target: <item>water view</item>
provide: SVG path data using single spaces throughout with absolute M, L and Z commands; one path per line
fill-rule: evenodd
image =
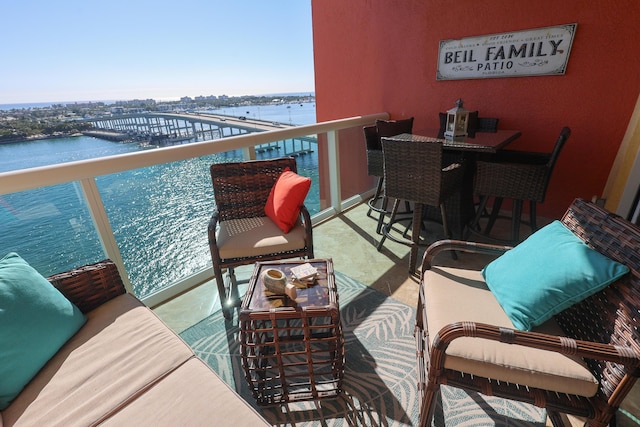
M 208 167 L 215 162 L 243 160 L 241 152 L 229 152 L 99 177 L 97 183 L 117 242 L 136 294 L 144 298 L 161 288 L 210 266 L 211 262 L 207 242 L 206 229 L 214 204 Z M 9 252 L 17 252 L 43 274 L 47 275 L 103 259 L 104 255 L 88 210 L 84 204 L 79 183 L 70 183 L 18 193 L 0 195 L 0 257 Z M 135 143 L 118 143 L 85 136 L 0 144 L 0 172 L 138 151 L 146 149 Z M 315 105 L 311 103 L 235 107 L 220 110 L 216 113 L 301 125 L 315 122 Z M 313 184 L 305 203 L 312 214 L 319 212 L 319 201 L 317 152 L 297 157 L 299 174 L 311 177 Z M 275 150 L 259 153 L 263 158 L 280 156 L 284 152 Z

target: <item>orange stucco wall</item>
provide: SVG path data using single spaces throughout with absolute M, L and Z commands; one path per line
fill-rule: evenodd
M 522 137 L 509 148 L 549 151 L 563 125 L 570 126 L 573 132 L 559 160 L 544 204 L 539 207 L 539 214 L 554 217 L 561 215 L 574 197 L 601 196 L 610 170 L 640 91 L 640 3 L 636 0 L 624 0 L 613 2 L 585 2 L 581 0 L 520 2 L 508 0 L 460 0 L 453 2 L 437 0 L 312 0 L 317 112 L 318 121 L 386 111 L 394 118 L 415 116 L 414 129 L 438 127 L 438 112 L 450 109 L 457 98 L 463 98 L 466 109 L 479 110 L 480 116 L 500 118 L 500 128 L 522 130 Z M 566 24 L 578 23 L 566 75 L 552 76 L 443 81 L 436 81 L 438 41 Z M 366 176 L 366 161 L 361 133 L 353 132 L 351 140 L 342 139 L 342 179 L 352 186 L 371 186 L 371 179 Z

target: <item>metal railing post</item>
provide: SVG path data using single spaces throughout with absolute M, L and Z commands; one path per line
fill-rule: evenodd
M 341 212 L 341 200 L 342 202 L 340 183 L 340 165 L 338 149 L 338 141 L 339 143 L 338 131 L 332 130 L 327 133 L 328 156 L 329 176 L 330 198 L 332 207 L 335 211 L 337 213 Z
M 101 197 L 96 183 L 95 178 L 85 178 L 80 180 L 81 185 L 85 199 L 106 257 L 112 260 L 117 266 L 123 281 L 124 286 L 128 292 L 134 294 L 130 281 L 111 226 Z

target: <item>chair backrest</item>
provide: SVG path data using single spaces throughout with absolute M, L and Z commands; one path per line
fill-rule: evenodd
M 550 154 L 549 159 L 547 163 L 547 167 L 551 170 L 554 168 L 555 164 L 560 153 L 571 134 L 570 128 L 565 126 L 562 129 L 557 139 L 553 149 Z
M 385 196 L 416 202 L 438 207 L 441 201 L 442 163 L 442 142 L 410 141 L 383 137 L 382 142 L 384 161 Z
M 367 165 L 368 175 L 370 176 L 383 177 L 383 158 L 382 149 L 378 135 L 376 125 L 366 126 L 363 129 L 366 146 Z
M 389 137 L 405 133 L 412 133 L 414 118 L 412 117 L 407 119 L 391 120 L 377 120 L 375 125 L 367 126 L 363 127 L 363 131 L 367 150 L 382 150 L 381 141 L 381 137 Z
M 265 216 L 264 209 L 267 200 L 273 186 L 280 175 L 288 167 L 292 172 L 297 172 L 296 160 L 292 156 L 274 159 L 212 164 L 210 170 L 216 205 L 221 221 L 232 219 L 258 217 Z
M 381 141 L 381 137 L 389 137 L 404 133 L 412 133 L 412 130 L 414 118 L 412 117 L 407 119 L 393 120 L 386 121 L 382 120 L 377 120 L 375 125 L 362 127 L 365 139 L 367 155 L 368 176 L 383 176 L 383 158 Z
M 480 132 L 497 132 L 499 120 L 498 118 L 493 118 L 477 117 L 477 126 L 475 131 Z
M 571 132 L 570 128 L 565 126 L 562 129 L 557 139 L 553 149 L 549 156 L 548 160 L 546 164 L 546 172 L 544 194 L 546 194 L 546 190 L 551 177 L 552 172 L 559 156 L 566 142 L 570 136 Z
M 575 339 L 592 341 L 634 348 L 636 352 L 640 352 L 640 268 L 640 227 L 592 203 L 577 198 L 562 217 L 562 223 L 588 245 L 607 257 L 629 266 L 630 273 L 597 293 L 561 312 L 555 318 L 567 336 Z M 600 390 L 608 398 L 612 396 L 615 388 L 624 381 L 633 381 L 629 376 L 640 377 L 640 369 L 636 368 L 634 372 L 625 371 L 621 365 L 609 362 L 586 361 L 594 376 L 600 380 Z
M 370 126 L 363 127 L 363 131 L 365 140 L 366 150 L 382 150 L 380 142 L 380 138 L 378 137 L 377 128 L 374 124 Z
M 392 120 L 376 120 L 376 127 L 379 140 L 384 137 L 390 137 L 401 134 L 406 133 L 412 133 L 414 118 L 415 117 L 411 117 L 406 119 Z

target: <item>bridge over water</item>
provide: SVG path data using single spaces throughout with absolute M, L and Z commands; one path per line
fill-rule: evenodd
M 209 140 L 240 135 L 248 133 L 290 128 L 294 126 L 281 123 L 254 119 L 201 112 L 189 113 L 155 113 L 147 112 L 82 119 L 90 123 L 96 128 L 84 134 L 106 139 L 125 141 L 136 141 L 143 145 L 162 146 Z M 317 138 L 313 136 L 308 136 L 261 145 L 256 147 L 256 152 L 278 149 L 282 148 L 285 155 L 298 155 L 310 153 L 317 150 Z

